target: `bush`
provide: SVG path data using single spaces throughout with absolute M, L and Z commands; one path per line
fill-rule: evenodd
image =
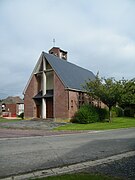
M 135 113 L 135 110 L 134 109 L 129 107 L 130 108 L 126 108 L 124 111 L 124 116 L 129 117 L 134 117 Z
M 93 123 L 99 121 L 99 116 L 97 112 L 96 108 L 90 105 L 84 104 L 86 105 L 82 105 L 78 111 L 76 112 L 74 117 L 73 118 L 72 122 L 81 123 L 79 124 L 84 124 Z
M 122 108 L 118 107 L 113 107 L 111 111 L 111 117 L 122 117 L 123 116 L 123 112 Z
M 109 119 L 109 111 L 106 109 L 100 108 L 96 108 L 97 111 L 99 115 L 99 121 L 103 122 L 105 119 Z

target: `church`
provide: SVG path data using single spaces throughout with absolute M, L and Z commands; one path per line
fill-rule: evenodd
M 25 118 L 39 118 L 46 119 L 50 118 L 55 120 L 60 119 L 71 119 L 80 106 L 86 101 L 88 101 L 88 96 L 87 98 L 84 91 L 83 86 L 87 80 L 94 80 L 95 76 L 92 72 L 67 61 L 67 52 L 63 50 L 58 47 L 54 47 L 48 51 L 50 53 L 42 52 L 32 73 L 30 77 L 24 90 L 24 114 Z

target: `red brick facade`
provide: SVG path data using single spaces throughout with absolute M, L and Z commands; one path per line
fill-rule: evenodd
M 54 118 L 68 118 L 69 105 L 68 104 L 68 91 L 64 89 L 66 88 L 64 86 L 56 74 L 54 72 L 54 99 L 53 97 L 54 101 Z
M 74 115 L 78 108 L 79 104 L 78 105 L 79 101 L 78 99 L 79 97 L 79 92 L 66 89 L 65 88 L 62 82 L 54 72 L 54 118 L 57 119 L 71 119 Z
M 24 112 L 24 116 L 27 118 L 33 118 L 37 116 L 36 112 L 37 114 L 36 105 L 33 99 L 33 98 L 37 93 L 37 87 L 38 89 L 37 81 L 35 76 L 34 74 L 26 90 L 24 98 L 24 107 L 25 111 Z
M 75 112 L 77 111 L 78 107 L 78 96 L 79 96 L 78 92 L 72 91 L 65 89 L 65 88 L 62 82 L 56 74 L 54 71 L 54 85 L 53 104 L 53 115 L 54 119 L 68 119 L 72 118 Z M 33 98 L 38 92 L 38 86 L 37 81 L 35 76 L 34 74 L 29 84 L 25 93 L 24 100 L 24 110 L 25 108 L 24 114 L 25 118 L 36 118 L 37 116 L 37 107 L 35 102 L 33 99 Z
M 83 93 L 78 91 L 65 89 L 65 87 L 64 85 L 55 72 L 54 73 L 53 80 L 54 78 L 53 103 L 53 118 L 56 119 L 71 119 L 74 115 L 77 110 L 78 110 L 79 106 L 83 104 L 85 102 L 89 103 L 89 98 Z M 24 114 L 25 118 L 37 118 L 37 109 L 39 104 L 36 104 L 33 98 L 38 92 L 38 84 L 35 76 L 34 74 L 29 84 L 25 93 L 24 100 L 24 106 L 25 112 Z M 104 104 L 100 102 L 100 105 L 98 104 L 99 102 L 93 101 L 94 104 L 103 108 L 105 106 Z M 40 103 L 40 108 L 42 108 L 41 104 Z M 42 116 L 40 111 L 40 117 Z
M 11 116 L 14 117 L 16 117 L 17 113 L 16 115 L 17 108 L 17 104 L 6 104 L 6 112 L 11 112 Z
M 69 91 L 69 119 L 71 119 L 74 115 L 75 113 L 78 109 L 79 104 L 77 103 L 79 103 L 78 99 L 79 95 L 79 93 L 75 91 Z

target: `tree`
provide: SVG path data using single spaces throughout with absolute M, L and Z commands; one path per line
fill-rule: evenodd
M 131 108 L 134 109 L 135 107 L 135 79 L 130 80 L 126 80 L 124 79 L 122 80 L 121 81 L 121 87 L 122 85 L 121 94 L 121 98 L 119 102 L 119 106 L 123 108 L 123 109 L 127 108 Z
M 109 122 L 111 122 L 111 109 L 116 103 L 120 101 L 121 95 L 120 97 L 121 85 L 121 81 L 117 81 L 113 78 L 99 78 L 99 77 L 98 73 L 95 78 L 95 80 L 91 81 L 90 79 L 84 86 L 84 88 L 89 96 L 94 98 L 95 100 L 99 100 L 101 101 L 108 106 L 109 110 Z

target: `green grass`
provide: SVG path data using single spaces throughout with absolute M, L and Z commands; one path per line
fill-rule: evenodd
M 114 118 L 112 119 L 112 123 L 106 122 L 100 122 L 88 124 L 75 124 L 75 123 L 64 125 L 66 126 L 61 126 L 57 128 L 54 129 L 57 130 L 107 130 L 112 129 L 127 128 L 135 127 L 135 118 L 126 118 L 120 117 L 118 118 Z
M 120 178 L 111 177 L 102 175 L 92 174 L 83 173 L 79 173 L 77 174 L 70 174 L 58 176 L 47 177 L 38 179 L 34 179 L 37 180 L 117 180 Z
M 0 123 L 13 122 L 21 121 L 23 119 L 10 119 L 0 118 Z

